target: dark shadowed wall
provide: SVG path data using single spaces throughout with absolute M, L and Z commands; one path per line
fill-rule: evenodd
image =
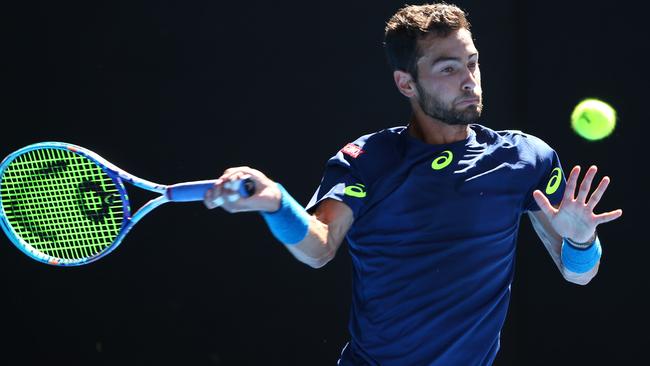
M 130 173 L 164 184 L 216 177 L 229 166 L 250 165 L 279 181 L 304 205 L 318 185 L 325 161 L 341 147 L 363 134 L 408 122 L 410 107 L 394 86 L 382 49 L 383 24 L 404 2 L 363 0 L 315 2 L 128 1 L 36 2 L 2 6 L 2 100 L 0 156 L 36 141 L 66 141 L 90 148 Z M 194 203 L 164 206 L 143 219 L 111 255 L 88 266 L 58 269 L 29 260 L 4 237 L 0 236 L 1 351 L 12 365 L 62 364 L 79 365 L 333 365 L 348 338 L 347 325 L 351 286 L 350 260 L 344 244 L 335 260 L 318 271 L 299 263 L 273 238 L 256 212 L 232 215 Z M 481 60 L 485 105 L 483 124 L 496 129 L 519 129 L 542 138 L 557 150 L 564 167 L 596 165 L 613 180 L 597 211 L 624 208 L 624 218 L 599 228 L 605 252 L 598 277 L 584 288 L 564 281 L 526 218 L 522 217 L 512 301 L 496 365 L 577 365 L 636 364 L 645 356 L 648 299 L 648 249 L 645 139 L 648 79 L 644 54 L 648 51 L 645 14 L 631 1 L 581 1 L 549 2 L 503 0 L 458 2 L 469 14 Z M 573 105 L 587 96 L 608 100 L 619 112 L 619 125 L 611 137 L 593 144 L 571 132 L 568 119 Z M 130 190 L 139 205 L 151 196 Z

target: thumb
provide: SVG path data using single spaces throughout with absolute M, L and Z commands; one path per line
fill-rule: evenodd
M 533 197 L 540 208 L 545 215 L 550 219 L 555 215 L 557 211 L 551 204 L 547 197 L 539 190 L 535 190 L 533 193 Z

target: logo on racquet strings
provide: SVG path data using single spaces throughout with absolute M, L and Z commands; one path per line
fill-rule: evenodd
M 11 201 L 9 206 L 14 216 L 13 218 L 19 225 L 38 237 L 42 240 L 49 241 L 56 241 L 57 237 L 55 233 L 52 233 L 44 230 L 32 220 L 27 217 L 25 210 L 21 209 L 15 201 Z
M 70 214 L 68 206 L 60 200 L 75 203 L 82 215 L 96 224 L 102 224 L 111 214 L 110 209 L 120 198 L 114 193 L 107 192 L 101 184 L 88 178 L 84 178 L 80 183 L 70 171 L 70 166 L 75 164 L 67 160 L 56 160 L 47 162 L 41 167 L 14 175 L 15 183 L 9 205 L 13 220 L 23 228 L 42 240 L 50 242 L 56 242 L 58 238 L 56 229 L 48 230 L 52 222 L 41 219 L 38 217 L 48 217 L 65 221 L 65 217 Z
M 11 211 L 16 222 L 36 236 L 45 241 L 56 241 L 57 237 L 56 232 L 52 232 L 44 229 L 38 224 L 38 221 L 30 218 L 35 213 L 48 212 L 47 201 L 43 200 L 32 200 L 28 198 L 33 192 L 38 190 L 47 185 L 46 179 L 53 177 L 58 177 L 60 173 L 66 170 L 69 162 L 61 160 L 60 161 L 48 162 L 45 167 L 36 170 L 29 174 L 17 174 L 19 188 L 15 194 L 15 199 L 10 201 L 10 205 Z M 23 204 L 21 206 L 18 201 Z
M 104 222 L 105 218 L 110 215 L 110 208 L 116 201 L 117 197 L 113 194 L 105 191 L 100 184 L 85 177 L 82 182 L 77 185 L 77 203 L 79 208 L 85 217 L 98 224 Z M 47 177 L 51 175 L 57 175 L 66 171 L 69 165 L 68 161 L 60 160 L 48 164 L 45 168 L 39 169 L 36 173 L 37 176 L 43 176 Z
M 87 179 L 78 184 L 78 204 L 83 214 L 95 223 L 102 223 L 110 214 L 110 207 L 116 202 L 116 196 L 104 190 L 99 183 Z
M 66 170 L 68 166 L 68 162 L 66 161 L 57 161 L 50 163 L 44 168 L 37 170 L 35 175 L 39 176 L 40 175 L 45 175 L 47 176 L 51 174 L 54 174 L 62 172 Z

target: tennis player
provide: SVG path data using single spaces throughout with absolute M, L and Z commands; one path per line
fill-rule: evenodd
M 509 301 L 520 218 L 525 212 L 565 280 L 584 286 L 597 274 L 602 249 L 596 230 L 598 225 L 621 217 L 622 209 L 595 215 L 594 210 L 611 180 L 604 176 L 591 193 L 597 167 L 590 166 L 579 183 L 580 167 L 576 165 L 565 178 L 557 153 L 539 138 L 516 130 L 495 131 L 478 123 L 483 106 L 479 57 L 465 12 L 452 4 L 433 4 L 403 7 L 387 22 L 384 44 L 397 88 L 409 100 L 413 113 L 407 126 L 393 127 L 360 137 L 342 148 L 327 162 L 322 181 L 305 209 L 282 187 L 257 170 L 247 167 L 228 168 L 204 198 L 207 208 L 221 207 L 230 212 L 259 210 L 277 239 L 299 260 L 316 269 L 331 261 L 345 237 L 353 264 L 353 289 L 349 328 L 351 339 L 342 352 L 338 365 L 491 365 L 499 348 L 499 340 Z M 251 177 L 257 184 L 256 195 L 242 200 L 235 192 L 240 180 Z

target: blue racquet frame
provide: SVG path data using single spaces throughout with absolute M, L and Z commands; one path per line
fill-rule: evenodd
M 54 149 L 69 151 L 88 159 L 94 163 L 111 178 L 121 197 L 122 201 L 123 220 L 118 235 L 109 246 L 95 255 L 86 258 L 74 259 L 60 258 L 49 255 L 38 250 L 20 237 L 7 219 L 2 200 L 0 200 L 0 225 L 15 246 L 28 256 L 37 261 L 56 266 L 76 266 L 91 263 L 107 255 L 117 248 L 127 234 L 143 217 L 156 208 L 168 202 L 179 202 L 202 201 L 207 190 L 214 186 L 216 180 L 205 180 L 166 185 L 155 183 L 135 176 L 118 167 L 94 152 L 82 147 L 67 143 L 59 142 L 41 142 L 24 147 L 7 156 L 0 164 L 0 187 L 2 187 L 2 176 L 9 165 L 18 157 L 35 150 Z M 128 196 L 124 182 L 131 184 L 139 188 L 159 194 L 159 196 L 150 200 L 132 215 Z M 255 188 L 252 180 L 246 179 L 240 186 L 239 193 L 241 197 L 248 197 L 254 194 Z

